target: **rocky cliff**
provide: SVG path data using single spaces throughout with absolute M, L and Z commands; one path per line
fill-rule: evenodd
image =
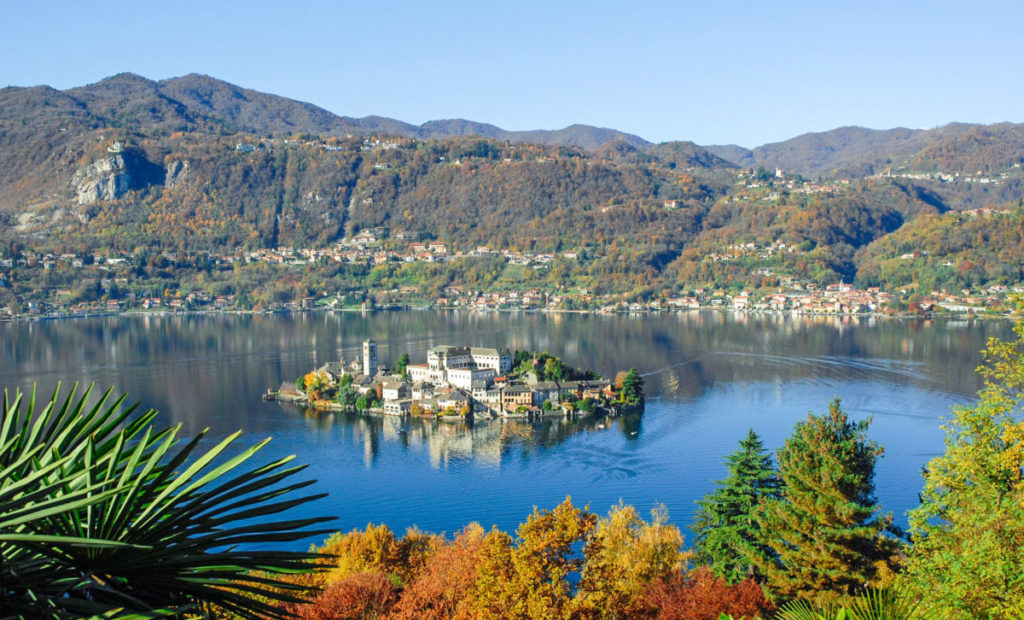
M 150 162 L 141 154 L 131 150 L 124 149 L 118 142 L 108 148 L 108 155 L 95 160 L 73 174 L 71 184 L 79 205 L 87 205 L 102 201 L 116 200 L 131 190 L 140 189 L 156 184 L 163 184 L 165 176 L 164 169 Z

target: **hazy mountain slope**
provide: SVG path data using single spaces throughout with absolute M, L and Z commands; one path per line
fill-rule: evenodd
M 693 167 L 712 168 L 729 168 L 736 167 L 734 163 L 716 154 L 705 148 L 688 141 L 674 141 L 648 146 L 645 151 L 673 167 L 684 169 Z
M 614 141 L 621 141 L 638 148 L 648 145 L 648 142 L 637 136 L 611 129 L 575 124 L 559 130 L 546 130 L 512 131 L 502 129 L 493 125 L 458 119 L 429 121 L 420 126 L 423 137 L 477 136 L 514 142 L 576 147 L 586 150 L 593 150 L 604 144 Z
M 910 166 L 916 170 L 970 173 L 985 173 L 999 171 L 1024 163 L 1024 125 L 1003 123 L 994 125 L 951 124 L 932 132 L 933 137 L 914 157 Z
M 314 105 L 242 88 L 204 75 L 191 74 L 186 76 L 160 81 L 159 88 L 162 93 L 180 102 L 196 113 L 223 121 L 226 125 L 238 131 L 262 134 L 281 132 L 303 132 L 333 134 L 351 131 L 355 127 L 343 119 Z
M 497 139 L 505 139 L 506 131 L 494 125 L 462 119 L 444 119 L 424 122 L 419 128 L 426 135 L 437 137 L 476 136 Z
M 935 129 L 915 130 L 902 128 L 876 130 L 859 127 L 845 127 L 825 132 L 808 133 L 785 141 L 763 145 L 751 150 L 733 145 L 711 145 L 705 149 L 739 166 L 747 168 L 779 168 L 812 177 L 859 177 L 892 171 L 969 172 L 1003 170 L 1021 161 L 1024 154 L 1024 126 L 1010 123 L 983 125 L 952 123 Z
M 856 127 L 843 127 L 831 131 L 805 134 L 783 142 L 764 145 L 753 149 L 754 165 L 780 168 L 811 176 L 863 176 L 875 173 L 890 160 L 918 149 L 913 139 L 922 132 L 900 128 L 881 131 Z
M 749 168 L 755 165 L 752 150 L 733 144 L 728 145 L 705 145 L 704 148 L 715 155 L 740 167 Z

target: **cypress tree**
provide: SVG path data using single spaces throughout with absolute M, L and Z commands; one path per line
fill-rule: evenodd
M 710 566 L 713 572 L 733 584 L 757 572 L 750 558 L 760 556 L 765 561 L 774 553 L 760 541 L 759 525 L 751 517 L 754 508 L 763 500 L 779 497 L 780 482 L 770 456 L 756 433 L 751 429 L 746 437 L 740 441 L 739 448 L 726 459 L 729 474 L 726 479 L 718 482 L 719 488 L 698 502 L 699 510 L 694 524 L 696 561 Z
M 762 541 L 775 552 L 774 557 L 751 556 L 752 560 L 764 576 L 773 594 L 784 599 L 801 598 L 817 604 L 834 603 L 858 592 L 874 578 L 880 562 L 892 556 L 896 542 L 882 534 L 891 522 L 891 515 L 881 516 L 874 495 L 874 464 L 883 449 L 865 437 L 868 421 L 851 422 L 841 408 L 838 400 L 834 400 L 824 415 L 809 414 L 807 420 L 799 423 L 778 454 L 779 472 L 783 485 L 781 498 L 765 500 L 755 509 L 753 517 L 760 529 Z

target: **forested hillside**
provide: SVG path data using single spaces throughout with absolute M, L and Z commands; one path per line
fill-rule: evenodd
M 883 286 L 979 286 L 1018 283 L 1024 267 L 1008 229 L 983 235 L 997 220 L 964 220 L 949 212 L 1016 210 L 1024 194 L 1024 127 L 1017 125 L 950 125 L 932 130 L 843 128 L 748 150 L 733 146 L 704 148 L 684 140 L 654 145 L 622 132 L 577 125 L 559 131 L 509 132 L 487 124 L 458 120 L 432 121 L 417 127 L 388 118 L 343 118 L 312 105 L 253 91 L 197 74 L 157 82 L 125 73 L 91 85 L 63 91 L 42 87 L 0 89 L 0 239 L 4 257 L 29 267 L 28 253 L 82 254 L 117 251 L 139 257 L 170 251 L 183 260 L 171 277 L 177 283 L 196 263 L 189 255 L 202 251 L 226 260 L 234 253 L 277 248 L 324 249 L 372 228 L 396 255 L 364 256 L 362 266 L 285 277 L 293 299 L 334 282 L 346 290 L 416 282 L 434 294 L 476 272 L 475 286 L 599 291 L 643 297 L 701 286 L 766 289 L 797 281 L 819 285 L 840 281 Z M 572 256 L 569 261 L 546 258 L 532 268 L 476 259 L 435 266 L 391 264 L 416 258 L 408 244 L 433 240 L 457 255 L 478 250 Z M 36 275 L 15 270 L 0 280 L 18 298 L 41 282 Z M 956 243 L 936 241 L 936 220 Z M 54 287 L 80 278 L 48 275 Z M 915 253 L 934 257 L 924 261 L 892 257 Z
M 983 173 L 1004 170 L 1024 161 L 1024 126 L 1008 123 L 985 125 L 951 123 L 934 129 L 914 130 L 903 128 L 876 130 L 859 127 L 844 127 L 825 132 L 809 133 L 781 142 L 763 145 L 750 150 L 734 145 L 718 145 L 706 147 L 709 151 L 741 167 L 780 168 L 813 177 L 858 177 L 881 173 L 906 170 L 957 173 Z

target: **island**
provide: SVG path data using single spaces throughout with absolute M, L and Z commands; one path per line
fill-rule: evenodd
M 571 418 L 589 414 L 615 415 L 642 411 L 644 403 L 643 380 L 636 368 L 617 373 L 614 380 L 605 379 L 592 370 L 574 369 L 551 354 L 482 347 L 442 345 L 429 349 L 425 363 L 412 363 L 405 352 L 391 368 L 380 365 L 377 344 L 372 338 L 363 341 L 360 359 L 347 363 L 342 359 L 328 363 L 299 377 L 294 383 L 283 383 L 278 390 L 266 390 L 265 399 L 303 404 L 314 409 L 331 411 L 348 410 L 374 414 L 461 419 L 512 417 L 534 419 L 554 414 Z

